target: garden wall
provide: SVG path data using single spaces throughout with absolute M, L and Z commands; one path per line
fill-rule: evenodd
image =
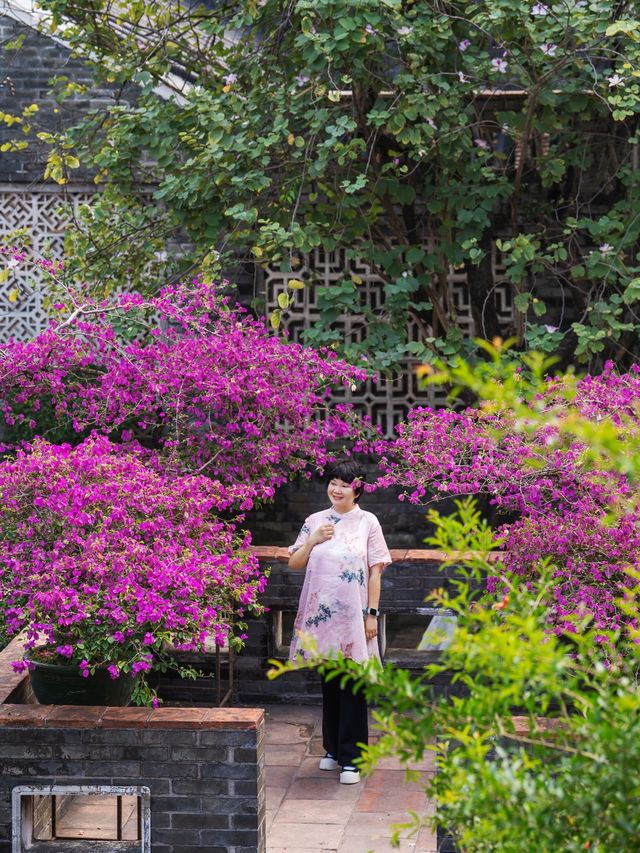
M 268 545 L 288 546 L 294 542 L 305 518 L 329 505 L 325 482 L 315 476 L 310 480 L 299 478 L 279 488 L 273 503 L 247 514 L 246 525 L 251 532 L 254 544 L 261 546 Z M 389 547 L 398 549 L 421 548 L 424 544 L 425 537 L 431 533 L 433 528 L 426 518 L 427 508 L 396 499 L 400 490 L 388 488 L 364 495 L 361 501 L 362 508 L 375 514 L 380 521 Z M 439 506 L 443 514 L 451 512 L 454 503 L 444 500 Z M 373 466 L 369 466 L 367 477 L 372 482 L 380 472 Z
M 271 567 L 271 575 L 261 601 L 268 609 L 264 616 L 248 622 L 248 638 L 242 653 L 235 658 L 235 698 L 240 704 L 261 705 L 267 703 L 320 704 L 321 699 L 319 676 L 311 670 L 289 673 L 273 681 L 267 679 L 270 658 L 285 660 L 288 655 L 288 636 L 304 579 L 304 573 L 291 570 L 287 567 L 288 553 L 285 548 L 263 546 L 256 548 L 261 564 Z M 409 668 L 420 667 L 436 657 L 437 653 L 415 652 L 416 643 L 402 641 L 403 624 L 419 630 L 421 620 L 427 628 L 430 616 L 416 616 L 424 607 L 426 598 L 433 590 L 447 586 L 457 573 L 456 567 L 442 568 L 443 553 L 431 550 L 391 549 L 393 563 L 384 570 L 382 581 L 381 608 L 388 626 L 386 658 Z M 160 682 L 160 692 L 165 700 L 202 704 L 211 703 L 216 683 L 210 678 L 188 681 L 168 676 Z M 184 662 L 200 668 L 209 674 L 213 673 L 213 656 L 184 654 Z M 444 676 L 433 684 L 439 692 L 451 692 L 448 677 Z M 395 620 L 395 633 L 400 635 L 400 649 L 394 649 L 390 621 Z
M 97 792 L 122 791 L 140 798 L 143 823 L 150 833 L 148 849 L 141 842 L 84 840 L 33 842 L 30 849 L 63 853 L 111 853 L 152 849 L 154 853 L 263 853 L 265 842 L 264 712 L 260 709 L 183 708 L 117 708 L 66 706 L 43 706 L 26 702 L 29 698 L 25 677 L 13 674 L 9 662 L 21 654 L 14 641 L 0 656 L 0 853 L 16 853 L 22 847 L 12 847 L 12 833 L 22 820 L 20 831 L 24 835 L 40 801 L 33 794 L 69 796 L 69 789 Z

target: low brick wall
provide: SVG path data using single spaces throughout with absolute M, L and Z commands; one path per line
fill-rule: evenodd
M 151 848 L 154 853 L 264 853 L 265 839 L 264 713 L 262 709 L 190 708 L 119 708 L 64 706 L 43 706 L 10 701 L 26 697 L 25 679 L 12 673 L 9 662 L 20 655 L 14 644 L 0 654 L 0 853 L 11 852 L 12 790 L 18 786 L 126 786 L 145 787 L 150 791 Z M 50 849 L 71 851 L 70 842 L 60 842 Z M 94 850 L 111 851 L 111 845 L 94 842 Z
M 271 682 L 266 679 L 269 658 L 283 657 L 283 650 L 276 648 L 274 643 L 273 614 L 276 609 L 296 613 L 305 572 L 290 570 L 287 565 L 288 549 L 269 546 L 256 546 L 255 550 L 262 563 L 271 567 L 271 574 L 262 601 L 270 610 L 261 620 L 254 620 L 249 625 L 249 636 L 245 648 L 236 661 L 237 677 L 236 695 L 241 703 L 286 702 L 315 704 L 320 702 L 320 682 L 315 672 L 304 671 L 288 674 Z M 435 589 L 446 588 L 457 573 L 456 566 L 443 569 L 442 564 L 445 555 L 439 551 L 423 549 L 391 549 L 392 564 L 383 571 L 382 582 L 381 609 L 387 614 L 411 614 L 424 605 L 426 599 Z M 449 681 L 445 677 L 435 685 L 442 691 L 449 690 Z
M 321 700 L 320 680 L 315 672 L 303 670 L 269 681 L 266 676 L 271 658 L 284 659 L 289 651 L 277 647 L 275 642 L 274 615 L 278 611 L 296 614 L 305 572 L 288 569 L 288 552 L 286 548 L 271 546 L 256 546 L 252 549 L 258 555 L 261 565 L 270 567 L 271 575 L 260 601 L 269 609 L 262 618 L 248 621 L 248 638 L 242 653 L 235 658 L 235 676 L 234 695 L 237 702 L 244 705 L 256 705 L 271 703 L 319 704 Z M 424 605 L 426 599 L 435 589 L 446 588 L 458 572 L 455 566 L 443 568 L 444 553 L 438 551 L 423 549 L 391 549 L 392 564 L 383 571 L 382 582 L 381 608 L 385 614 L 411 614 Z M 165 701 L 211 704 L 216 685 L 211 678 L 183 680 L 169 676 L 162 676 L 159 685 L 160 693 Z M 183 661 L 210 675 L 213 671 L 213 659 L 211 655 L 188 654 L 183 655 Z M 443 677 L 434 684 L 440 692 L 450 691 L 449 677 Z M 429 652 L 421 656 L 421 665 L 429 659 Z M 226 665 L 223 671 L 223 682 L 227 677 Z

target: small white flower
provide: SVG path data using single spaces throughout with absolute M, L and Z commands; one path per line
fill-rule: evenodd
M 20 262 L 19 260 L 15 258 L 11 258 L 7 263 L 7 265 L 9 269 L 13 269 L 19 266 Z
M 546 43 L 541 45 L 540 49 L 543 54 L 551 57 L 555 56 L 558 46 L 552 43 Z
M 433 119 L 429 117 L 429 118 L 426 119 L 427 124 L 434 130 L 437 131 L 438 129 L 437 125 Z
M 611 244 L 605 243 L 601 245 L 600 244 L 599 249 L 600 253 L 605 256 L 610 254 L 614 251 L 614 247 Z
M 303 74 L 298 74 L 295 78 L 297 85 L 301 87 L 305 85 L 309 81 L 309 77 Z
M 491 148 L 489 144 L 486 140 L 479 138 L 475 138 L 474 141 L 475 145 L 483 150 L 489 151 Z
M 397 31 L 399 35 L 404 37 L 409 35 L 413 32 L 413 28 L 409 26 L 402 26 L 404 27 L 400 27 Z
M 234 73 L 229 73 L 229 74 L 223 77 L 223 78 L 225 85 L 231 85 L 237 82 L 238 78 L 236 74 Z
M 549 14 L 549 8 L 545 5 L 541 3 L 537 3 L 531 8 L 531 13 L 535 16 L 545 16 Z
M 545 329 L 547 333 L 551 334 L 557 331 L 558 331 L 558 327 L 551 325 L 545 325 L 544 328 Z
M 507 70 L 507 63 L 504 59 L 500 58 L 495 58 L 490 62 L 493 68 L 500 73 L 505 73 Z
M 465 39 L 461 41 L 460 41 L 458 45 L 458 49 L 463 53 L 466 51 L 471 44 L 471 42 L 469 39 Z
M 467 81 L 466 75 L 461 71 L 458 71 L 458 77 L 460 82 L 462 83 L 466 83 Z
M 610 77 L 606 79 L 610 88 L 615 87 L 620 85 L 624 86 L 625 82 L 623 77 L 618 74 L 615 74 Z

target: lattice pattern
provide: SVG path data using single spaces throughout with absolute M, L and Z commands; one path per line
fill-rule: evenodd
M 27 229 L 35 252 L 50 259 L 62 258 L 64 234 L 70 220 L 70 209 L 91 201 L 91 192 L 67 189 L 63 192 L 48 189 L 40 191 L 31 187 L 12 186 L 0 190 L 0 242 L 6 242 L 6 236 L 17 229 Z M 11 339 L 24 340 L 33 337 L 47 325 L 48 319 L 43 303 L 46 292 L 46 278 L 44 274 L 39 278 L 32 268 L 23 267 L 13 270 L 9 280 L 0 285 L 0 341 Z M 16 288 L 19 293 L 18 302 L 9 302 L 9 293 Z
M 398 376 L 392 379 L 381 377 L 377 384 L 370 382 L 353 394 L 346 390 L 337 395 L 361 408 L 388 435 L 392 435 L 395 425 L 405 418 L 410 408 L 416 405 L 444 406 L 446 394 L 440 387 L 432 386 L 426 390 L 420 389 L 414 369 L 419 360 L 408 358 L 403 362 Z M 301 264 L 294 272 L 286 273 L 274 267 L 266 269 L 265 277 L 267 302 L 266 307 L 268 314 L 276 308 L 278 295 L 288 291 L 287 283 L 290 278 L 312 279 L 325 287 L 356 274 L 364 281 L 358 288 L 361 299 L 378 312 L 384 307 L 384 292 L 381 281 L 365 263 L 348 259 L 343 248 L 329 253 L 319 250 L 300 258 Z M 301 341 L 303 331 L 320 318 L 316 287 L 310 284 L 301 291 L 296 291 L 298 304 L 282 318 L 292 340 Z M 476 332 L 470 309 L 465 271 L 451 269 L 449 276 L 451 302 L 455 307 L 462 330 L 471 338 Z M 495 300 L 501 325 L 506 329 L 513 326 L 513 308 L 510 285 L 506 282 L 500 256 L 494 246 L 492 261 L 495 286 Z M 342 317 L 335 325 L 338 334 L 351 341 L 362 341 L 367 335 L 365 316 L 355 314 Z M 423 334 L 417 323 L 411 321 L 408 328 L 409 340 L 419 341 Z

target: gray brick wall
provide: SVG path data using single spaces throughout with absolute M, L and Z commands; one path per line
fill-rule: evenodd
M 0 853 L 11 851 L 11 791 L 17 784 L 66 785 L 124 785 L 147 786 L 151 792 L 151 838 L 153 853 L 214 853 L 263 853 L 265 845 L 264 718 L 262 711 L 211 709 L 117 709 L 16 705 L 0 704 Z
M 235 660 L 235 700 L 244 705 L 258 705 L 269 703 L 319 704 L 321 700 L 320 682 L 317 674 L 311 670 L 290 673 L 273 681 L 268 680 L 266 674 L 270 667 L 269 660 L 275 657 L 283 658 L 286 654 L 274 646 L 274 611 L 281 610 L 296 613 L 305 573 L 289 570 L 283 557 L 277 558 L 261 557 L 261 563 L 271 566 L 271 574 L 262 601 L 269 609 L 262 618 L 248 622 L 248 639 L 242 652 Z M 423 605 L 428 595 L 437 588 L 447 587 L 456 574 L 455 567 L 444 569 L 432 551 L 392 551 L 394 562 L 383 572 L 381 607 L 386 614 L 410 614 Z M 215 685 L 212 679 L 213 667 L 211 656 L 184 654 L 184 662 L 196 666 L 210 676 L 189 682 L 172 676 L 163 677 L 159 683 L 160 693 L 167 702 L 186 702 L 198 705 L 211 703 Z M 451 686 L 448 677 L 444 676 L 433 685 L 441 692 L 451 692 Z M 422 666 L 429 658 L 416 659 L 416 665 Z M 228 674 L 225 666 L 222 676 L 225 683 Z
M 247 514 L 246 525 L 251 532 L 254 544 L 287 546 L 294 541 L 305 518 L 312 513 L 320 510 L 329 505 L 324 481 L 317 476 L 309 480 L 299 478 L 279 488 L 272 503 Z M 381 523 L 389 548 L 425 548 L 424 539 L 433 532 L 433 527 L 426 519 L 427 509 L 423 506 L 417 506 L 405 501 L 398 500 L 399 489 L 386 488 L 362 495 L 360 502 L 362 508 L 375 514 Z M 453 501 L 438 502 L 437 507 L 442 514 L 450 514 L 454 509 Z M 367 477 L 372 483 L 380 471 L 372 464 L 367 466 Z
M 55 132 L 75 124 L 82 113 L 133 97 L 134 87 L 126 87 L 122 92 L 94 83 L 91 69 L 79 59 L 72 56 L 70 50 L 57 42 L 6 16 L 0 16 L 0 111 L 19 115 L 24 107 L 36 103 L 40 110 L 33 118 L 32 125 L 34 129 Z M 47 149 L 35 139 L 24 151 L 0 153 L 0 183 L 22 183 L 42 180 Z M 64 75 L 73 81 L 90 87 L 88 93 L 75 95 L 58 105 L 51 95 L 51 78 Z M 0 144 L 11 138 L 26 138 L 17 125 L 10 127 L 0 121 Z M 23 32 L 26 37 L 21 47 L 14 50 L 7 50 L 1 45 L 14 38 Z M 80 169 L 73 172 L 73 182 L 84 182 L 92 176 Z

